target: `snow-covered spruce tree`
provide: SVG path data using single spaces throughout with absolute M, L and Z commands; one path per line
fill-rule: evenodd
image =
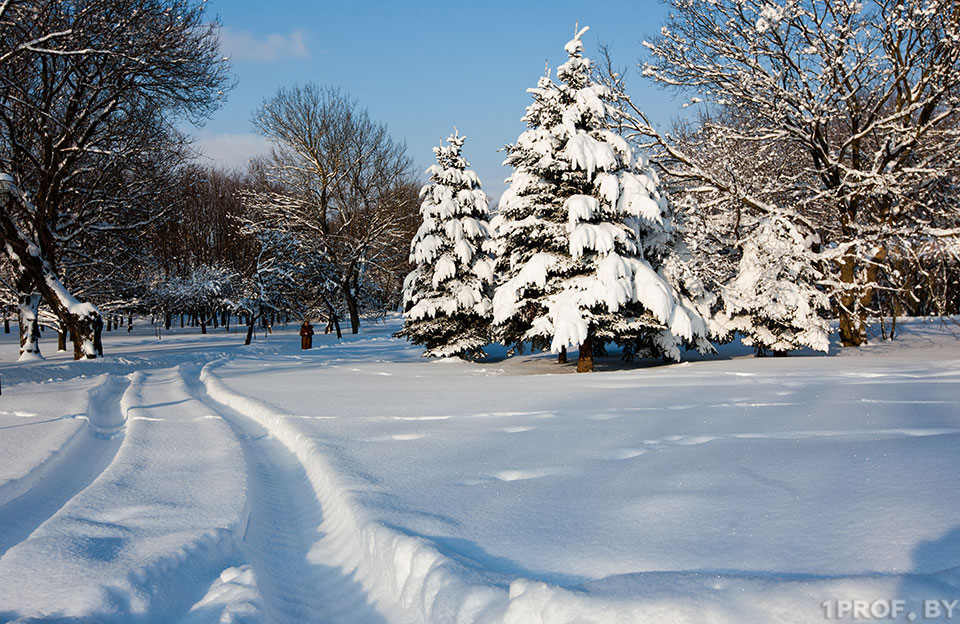
M 610 89 L 592 80 L 590 60 L 582 56 L 584 28 L 564 47 L 570 58 L 557 69 L 558 84 L 545 75 L 531 92 L 534 100 L 523 119 L 529 127 L 508 150 L 507 164 L 515 168 L 495 222 L 498 288 L 494 297 L 494 324 L 498 338 L 515 349 L 530 340 L 535 349 L 548 347 L 562 356 L 567 347 L 579 348 L 578 372 L 593 370 L 593 349 L 611 341 L 624 346 L 625 355 L 680 357 L 681 346 L 710 350 L 704 318 L 709 315 L 710 296 L 685 266 L 677 251 L 682 242 L 672 223 L 669 204 L 661 192 L 654 172 L 611 127 L 619 113 Z
M 433 148 L 438 163 L 427 168 L 431 181 L 420 190 L 423 222 L 411 243 L 410 262 L 417 265 L 404 281 L 404 328 L 396 334 L 426 348 L 424 355 L 432 357 L 456 356 L 471 359 L 483 356 L 482 348 L 489 343 L 489 319 L 492 307 L 493 264 L 483 249 L 489 238 L 489 219 L 488 200 L 477 177 L 461 154 L 464 138 L 455 131 L 447 140 L 447 145 Z
M 771 215 L 761 219 L 741 243 L 742 253 L 737 274 L 723 289 L 724 315 L 730 318 L 725 327 L 742 333 L 743 344 L 756 347 L 758 356 L 768 350 L 779 356 L 804 346 L 825 352 L 829 350 L 829 324 L 820 314 L 828 309 L 828 297 L 814 286 L 814 282 L 823 277 L 814 265 L 811 249 L 812 239 L 804 236 L 791 221 L 781 215 Z

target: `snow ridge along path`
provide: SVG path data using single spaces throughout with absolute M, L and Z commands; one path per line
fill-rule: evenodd
M 92 483 L 110 464 L 120 447 L 130 401 L 131 378 L 103 374 L 98 384 L 88 392 L 87 426 L 81 428 L 47 461 L 23 478 L 4 484 L 0 489 L 0 524 L 4 529 L 0 534 L 0 557 L 12 546 L 22 541 L 73 497 Z
M 264 403 L 229 390 L 215 375 L 216 368 L 230 360 L 207 363 L 199 375 L 209 397 L 226 408 L 219 412 L 228 420 L 240 419 L 257 423 L 260 427 L 238 426 L 238 435 L 250 445 L 266 440 L 262 430 L 282 444 L 298 460 L 323 511 L 317 540 L 309 550 L 309 560 L 340 571 L 342 575 L 359 584 L 386 621 L 407 624 L 528 624 L 536 622 L 562 624 L 593 622 L 650 622 L 667 613 L 678 622 L 702 622 L 702 612 L 694 603 L 684 608 L 672 604 L 666 609 L 656 600 L 606 599 L 528 579 L 509 580 L 481 568 L 467 560 L 455 560 L 439 552 L 431 542 L 419 537 L 402 533 L 368 518 L 316 444 L 307 436 L 298 431 L 283 414 Z M 744 622 L 743 604 L 716 607 L 713 622 Z M 689 577 L 704 577 L 698 582 L 711 583 L 713 576 L 693 573 Z M 292 543 L 281 534 L 279 544 L 281 551 Z M 256 462 L 262 451 L 249 451 L 248 460 Z M 351 621 L 338 614 L 331 622 Z M 763 622 L 769 614 L 754 613 Z M 252 470 L 263 471 L 267 466 L 255 465 Z M 250 536 L 253 544 L 264 538 Z M 376 623 L 380 619 L 357 620 Z
M 384 622 L 367 599 L 366 593 L 350 571 L 331 565 L 326 557 L 330 548 L 326 543 L 337 538 L 326 534 L 329 524 L 324 522 L 324 511 L 313 488 L 305 467 L 291 451 L 260 423 L 210 396 L 195 367 L 181 367 L 185 384 L 192 395 L 223 418 L 232 428 L 243 449 L 248 472 L 247 504 L 249 512 L 240 547 L 256 578 L 267 621 L 276 623 L 325 622 Z
M 507 594 L 502 589 L 482 584 L 481 571 L 468 569 L 444 557 L 425 540 L 396 532 L 365 517 L 360 507 L 354 503 L 348 490 L 340 484 L 331 466 L 311 440 L 301 434 L 280 414 L 261 402 L 231 392 L 215 377 L 214 370 L 225 361 L 206 364 L 201 373 L 201 379 L 210 397 L 259 425 L 292 453 L 303 468 L 323 512 L 318 539 L 310 550 L 310 559 L 340 570 L 363 587 L 370 599 L 391 622 L 426 622 L 435 623 L 508 621 L 502 618 L 507 602 Z

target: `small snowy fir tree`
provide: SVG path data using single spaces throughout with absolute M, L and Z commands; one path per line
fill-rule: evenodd
M 829 323 L 819 314 L 828 307 L 828 297 L 814 286 L 814 282 L 822 277 L 813 264 L 810 248 L 812 241 L 804 237 L 792 222 L 782 216 L 772 215 L 761 219 L 742 243 L 742 255 L 735 278 L 723 288 L 724 313 L 729 319 L 724 326 L 742 334 L 744 344 L 755 347 L 759 356 L 769 349 L 776 355 L 783 355 L 792 350 L 807 347 L 824 352 L 828 351 Z
M 404 281 L 404 328 L 396 334 L 426 348 L 424 355 L 431 357 L 458 356 L 469 360 L 484 356 L 482 348 L 489 343 L 489 319 L 492 307 L 490 298 L 493 278 L 493 263 L 483 250 L 489 238 L 489 214 L 488 201 L 478 178 L 461 155 L 464 139 L 455 131 L 444 146 L 434 148 L 438 163 L 427 169 L 431 181 L 420 191 L 423 222 L 411 244 L 410 262 L 416 266 Z
M 679 360 L 681 346 L 710 349 L 703 312 L 709 308 L 708 296 L 676 253 L 682 243 L 671 221 L 669 203 L 660 191 L 655 173 L 611 127 L 619 113 L 610 90 L 591 79 L 591 62 L 582 55 L 584 28 L 564 47 L 570 58 L 557 69 L 559 84 L 547 76 L 541 78 L 523 119 L 529 127 L 508 150 L 505 164 L 515 167 L 496 219 L 494 247 L 500 281 L 494 297 L 493 319 L 498 338 L 516 350 L 529 340 L 536 349 L 549 347 L 564 360 L 567 347 L 579 348 L 578 371 L 593 370 L 593 351 L 610 340 L 624 346 L 626 355 L 665 356 Z

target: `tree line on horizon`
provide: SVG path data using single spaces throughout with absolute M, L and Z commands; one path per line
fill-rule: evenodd
M 119 314 L 150 314 L 169 327 L 177 315 L 189 315 L 205 330 L 242 314 L 249 342 L 254 326 L 285 318 L 324 318 L 358 332 L 362 315 L 404 308 L 404 335 L 436 356 L 477 357 L 492 340 L 521 349 L 579 350 L 578 369 L 590 370 L 593 356 L 615 342 L 626 357 L 678 357 L 683 348 L 706 350 L 738 333 L 760 351 L 784 353 L 801 346 L 825 349 L 829 318 L 837 319 L 843 346 L 863 345 L 872 318 L 892 338 L 898 316 L 956 313 L 960 307 L 957 181 L 960 133 L 960 8 L 943 0 L 853 3 L 837 0 L 772 3 L 755 0 L 668 0 L 673 12 L 656 39 L 645 44 L 641 74 L 683 94 L 700 112 L 666 131 L 653 126 L 629 93 L 625 72 L 601 48 L 599 64 L 585 58 L 580 32 L 565 46 L 568 61 L 538 81 L 524 119 L 528 128 L 507 150 L 511 185 L 493 210 L 462 154 L 464 137 L 452 134 L 422 188 L 405 147 L 351 97 L 335 88 L 310 84 L 281 88 L 253 113 L 253 126 L 273 147 L 241 173 L 196 165 L 178 121 L 200 123 L 216 109 L 231 87 L 226 60 L 219 54 L 218 29 L 196 0 L 106 0 L 97 3 L 9 0 L 0 7 L 0 167 L 0 306 L 20 319 L 22 355 L 39 356 L 39 325 L 50 325 L 74 342 L 74 357 L 97 357 L 99 332 Z

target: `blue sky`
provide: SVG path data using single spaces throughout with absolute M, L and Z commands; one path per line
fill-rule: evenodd
M 222 48 L 230 56 L 237 85 L 224 105 L 198 134 L 198 145 L 221 166 L 237 166 L 264 146 L 251 128 L 250 117 L 257 106 L 280 87 L 309 82 L 337 86 L 357 99 L 373 118 L 386 124 L 394 137 L 405 142 L 420 172 L 433 162 L 432 147 L 440 143 L 456 126 L 467 139 L 463 152 L 493 198 L 501 194 L 510 171 L 500 165 L 505 155 L 497 149 L 515 140 L 525 126 L 520 120 L 531 99 L 525 90 L 535 85 L 547 62 L 552 69 L 565 60 L 563 45 L 572 37 L 576 21 L 591 28 L 584 38 L 587 56 L 597 58 L 600 41 L 610 45 L 618 62 L 631 68 L 629 83 L 634 97 L 660 125 L 679 115 L 679 100 L 640 77 L 635 65 L 642 52 L 641 41 L 658 33 L 666 7 L 651 0 L 477 2 L 439 1 L 407 2 L 274 0 L 267 9 L 263 0 L 208 0 L 208 11 L 223 23 Z

